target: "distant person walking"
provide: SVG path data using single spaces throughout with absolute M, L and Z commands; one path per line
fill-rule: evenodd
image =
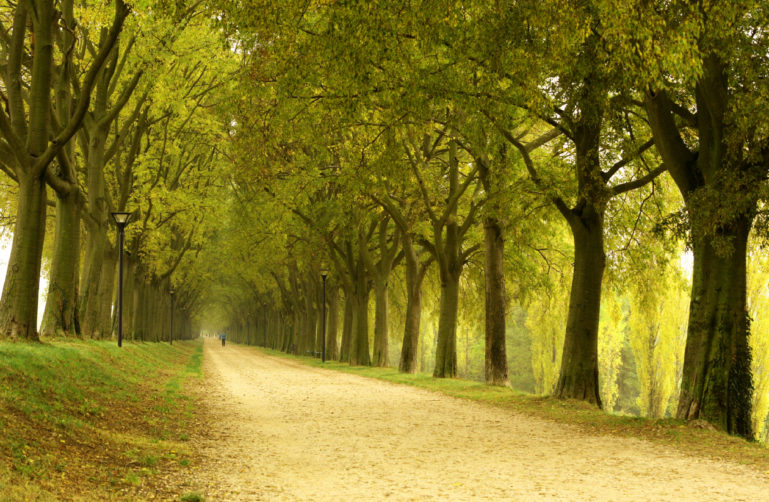
M 226 333 L 224 332 L 222 332 L 220 336 L 222 344 L 222 347 L 226 346 L 225 345 L 226 337 Z

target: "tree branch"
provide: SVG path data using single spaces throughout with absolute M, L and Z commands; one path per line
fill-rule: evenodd
M 688 193 L 697 185 L 688 168 L 689 164 L 696 158 L 696 154 L 687 147 L 682 138 L 678 127 L 675 123 L 672 112 L 672 104 L 665 91 L 660 91 L 655 94 L 646 93 L 645 106 L 656 146 L 663 160 L 683 195 Z
M 602 178 L 606 181 L 608 181 L 623 167 L 639 156 L 645 151 L 649 149 L 654 143 L 654 138 L 648 140 L 639 147 L 631 156 L 624 158 L 617 162 L 607 171 L 601 173 Z
M 404 148 L 407 154 L 408 160 L 417 179 L 421 194 L 424 200 L 426 209 L 430 218 L 434 225 L 437 225 L 439 220 L 432 208 L 426 186 L 419 172 L 416 160 L 412 156 L 409 146 L 404 144 Z
M 610 189 L 613 195 L 617 195 L 638 188 L 647 184 L 667 170 L 664 164 L 661 165 L 641 178 L 614 186 Z
M 547 188 L 542 181 L 537 172 L 533 162 L 525 146 L 507 130 L 499 125 L 488 113 L 487 116 L 492 122 L 505 139 L 518 149 L 524 161 L 525 166 L 533 182 L 543 191 L 547 192 Z M 565 218 L 570 219 L 572 215 L 569 208 L 560 196 L 553 194 L 549 196 L 556 207 L 562 214 Z
M 89 107 L 91 94 L 97 77 L 101 68 L 115 44 L 124 22 L 129 12 L 128 6 L 121 0 L 116 0 L 115 14 L 112 25 L 106 38 L 105 43 L 100 49 L 86 75 L 82 87 L 77 106 L 68 124 L 50 144 L 43 154 L 37 160 L 33 168 L 35 172 L 39 172 L 47 166 L 57 154 L 58 150 L 64 146 L 78 130 Z

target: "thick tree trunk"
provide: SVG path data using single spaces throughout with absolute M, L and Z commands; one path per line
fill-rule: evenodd
M 375 318 L 374 341 L 374 348 L 372 364 L 379 367 L 384 367 L 388 365 L 388 286 L 386 278 L 378 278 L 375 282 Z
M 707 238 L 694 241 L 693 277 L 688 332 L 677 417 L 685 419 L 703 418 L 733 434 L 752 439 L 751 404 L 753 388 L 751 369 L 751 356 L 748 342 L 749 326 L 746 304 L 746 258 L 748 237 L 752 220 L 743 218 L 724 231 L 734 248 L 729 256 L 720 256 Z
M 448 219 L 442 227 L 434 220 L 433 225 L 435 253 L 438 262 L 441 281 L 441 296 L 438 335 L 436 350 L 436 358 L 433 376 L 437 378 L 454 378 L 457 374 L 456 335 L 458 302 L 459 298 L 459 282 L 464 264 L 464 257 L 461 249 L 463 237 L 457 217 L 457 205 L 455 204 L 448 215 Z M 459 173 L 456 149 L 456 142 L 451 141 L 449 159 L 449 194 L 456 194 L 459 188 Z M 445 237 L 441 236 L 445 227 Z M 473 218 L 469 214 L 466 218 Z
M 133 320 L 130 332 L 126 330 L 124 324 L 124 336 L 127 332 L 131 340 L 143 340 L 143 319 L 145 296 L 145 281 L 141 278 L 137 278 L 134 288 L 134 297 Z
M 349 291 L 345 291 L 344 300 L 344 311 L 342 335 L 339 360 L 342 362 L 350 362 L 350 348 L 353 335 L 353 330 L 355 306 L 353 295 L 350 294 Z
M 134 278 L 135 283 L 133 287 L 133 303 L 131 321 L 128 327 L 124 323 L 124 334 L 128 334 L 131 340 L 143 339 L 142 332 L 143 328 L 142 321 L 143 305 L 145 284 L 143 278 L 139 277 Z
M 7 339 L 38 341 L 37 319 L 39 280 L 45 231 L 46 203 L 46 187 L 41 177 L 21 175 L 19 179 L 19 188 L 17 217 L 5 281 L 0 302 L 0 337 Z
M 350 353 L 350 364 L 365 366 L 371 365 L 368 334 L 369 325 L 368 320 L 368 306 L 370 294 L 370 289 L 368 286 L 368 278 L 363 264 L 360 260 L 358 269 L 355 299 L 355 303 L 356 311 L 355 315 L 356 323 L 351 342 L 352 342 Z
M 292 353 L 297 354 L 304 354 L 306 334 L 305 332 L 306 326 L 305 322 L 306 316 L 301 312 L 295 308 L 293 320 L 293 344 Z
M 502 230 L 496 218 L 487 217 L 484 224 L 485 232 L 485 377 L 486 383 L 492 385 L 508 385 L 508 375 L 505 334 L 506 329 L 505 320 L 506 308 L 504 266 L 504 241 L 502 235 Z
M 88 235 L 85 259 L 80 288 L 80 310 L 79 314 L 83 336 L 87 338 L 93 338 L 97 335 L 99 323 L 100 298 L 99 289 L 101 282 L 104 255 L 107 243 L 106 235 L 104 235 L 101 225 L 92 222 L 88 227 Z
M 420 334 L 421 308 L 421 284 L 414 292 L 409 287 L 405 316 L 404 336 L 399 364 L 399 371 L 403 373 L 408 373 L 415 374 L 418 370 L 417 358 L 419 346 Z
M 275 333 L 272 322 L 272 314 L 271 310 L 265 307 L 262 311 L 263 317 L 263 323 L 261 329 L 261 341 L 262 345 L 266 348 L 274 348 L 274 344 L 273 337 Z
M 280 312 L 279 315 L 280 339 L 280 344 L 279 349 L 284 352 L 288 353 L 290 346 L 290 333 L 288 323 L 288 316 L 284 312 Z
M 441 286 L 441 292 L 438 336 L 435 365 L 433 376 L 437 378 L 451 378 L 456 377 L 457 371 L 456 340 L 456 333 L 458 302 L 459 284 L 460 273 L 449 273 Z
M 156 280 L 152 282 L 152 306 L 153 310 L 151 320 L 151 326 L 153 330 L 153 341 L 158 342 L 164 340 L 164 336 L 166 332 L 168 310 L 165 306 L 164 295 L 161 294 L 161 289 L 159 281 Z
M 88 205 L 92 219 L 87 226 L 88 232 L 86 259 L 80 288 L 81 298 L 80 316 L 84 336 L 91 338 L 99 335 L 102 302 L 99 287 L 103 282 L 101 276 L 103 269 L 104 257 L 109 245 L 106 233 L 108 226 L 109 215 L 105 195 L 104 166 L 105 148 L 108 132 L 99 126 L 89 129 L 90 139 L 88 144 L 87 167 Z
M 407 301 L 405 315 L 404 332 L 398 370 L 403 373 L 418 373 L 418 353 L 420 333 L 421 311 L 421 288 L 424 271 L 420 271 L 419 261 L 411 241 L 411 236 L 405 234 L 403 242 L 406 264 Z
M 123 292 L 123 338 L 130 337 L 134 330 L 134 311 L 135 305 L 134 300 L 136 283 L 135 276 L 137 267 L 135 261 L 124 253 L 123 258 L 124 273 Z M 117 331 L 117 319 L 113 321 L 114 330 Z M 112 314 L 114 319 L 117 314 L 116 307 Z M 116 267 L 118 266 L 116 261 Z
M 57 196 L 56 211 L 56 223 L 53 254 L 47 295 L 41 330 L 42 336 L 54 336 L 58 334 L 76 335 L 77 294 L 80 248 L 80 211 L 76 193 L 70 193 L 65 197 Z
M 335 287 L 327 288 L 328 321 L 326 339 L 327 359 L 332 360 L 338 359 L 338 346 L 337 342 L 338 330 L 339 306 L 338 289 Z
M 316 298 L 314 285 L 308 283 L 306 296 L 307 320 L 306 332 L 307 344 L 307 350 L 314 352 L 318 352 L 322 349 L 319 342 L 320 338 L 320 318 L 319 311 L 315 302 Z
M 115 297 L 115 290 L 117 263 L 117 256 L 116 251 L 108 242 L 103 261 L 103 268 L 100 279 L 99 292 L 99 300 L 100 304 L 98 310 L 99 314 L 98 325 L 95 335 L 102 339 L 106 339 L 111 337 L 113 328 L 112 319 L 112 314 Z
M 588 205 L 578 215 L 575 211 L 569 221 L 574 238 L 575 252 L 575 260 L 561 369 L 555 392 L 556 397 L 578 399 L 601 405 L 598 376 L 598 334 L 602 279 L 606 260 L 603 245 L 603 216 Z

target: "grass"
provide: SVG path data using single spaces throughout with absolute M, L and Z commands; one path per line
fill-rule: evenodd
M 176 342 L 173 346 L 163 343 L 127 343 L 120 349 L 112 342 L 70 340 L 38 344 L 0 343 L 0 500 L 140 500 L 150 493 L 179 500 L 179 494 L 165 492 L 159 481 L 165 474 L 190 469 L 192 454 L 187 442 L 192 431 L 195 403 L 185 394 L 185 386 L 201 376 L 202 345 L 200 341 Z
M 583 401 L 558 399 L 548 396 L 532 395 L 505 387 L 488 386 L 480 382 L 458 379 L 438 379 L 426 374 L 403 374 L 392 368 L 381 368 L 354 366 L 332 361 L 322 363 L 316 358 L 290 355 L 274 350 L 255 348 L 269 355 L 296 360 L 308 365 L 421 388 L 455 397 L 488 404 L 559 423 L 573 425 L 590 434 L 640 438 L 659 444 L 663 444 L 686 454 L 725 460 L 754 467 L 764 474 L 769 475 L 769 448 L 765 445 L 745 440 L 714 429 L 702 421 L 687 422 L 675 419 L 656 419 L 608 414 Z

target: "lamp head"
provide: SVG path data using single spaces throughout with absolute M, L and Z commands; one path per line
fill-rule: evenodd
M 169 292 L 169 293 L 172 298 L 175 294 L 175 290 L 174 289 L 170 289 Z
M 123 229 L 128 223 L 130 219 L 131 213 L 125 212 L 111 212 L 112 216 L 115 222 L 119 229 Z
M 323 267 L 320 271 L 321 276 L 325 279 L 328 275 L 329 272 L 328 269 L 324 268 Z

